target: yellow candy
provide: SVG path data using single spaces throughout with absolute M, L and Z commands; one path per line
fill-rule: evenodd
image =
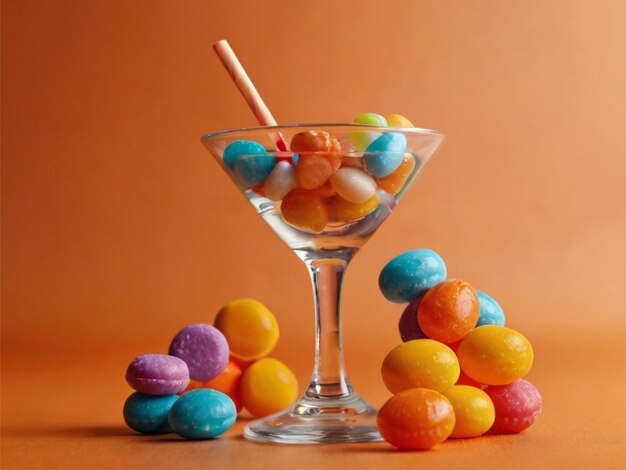
M 459 377 L 460 371 L 459 363 L 455 354 L 448 346 L 435 340 L 427 339 L 416 339 L 402 344 L 393 349 L 384 359 L 381 370 L 383 381 L 388 389 L 394 394 L 410 388 L 425 388 L 440 391 L 445 391 L 454 385 Z
M 360 219 L 364 217 L 373 211 L 378 207 L 380 200 L 377 194 L 374 195 L 363 203 L 352 203 L 338 196 L 329 203 L 329 211 L 342 222 L 351 222 Z
M 302 229 L 317 233 L 322 232 L 328 223 L 328 210 L 324 198 L 315 192 L 299 189 L 295 189 L 286 195 L 283 199 L 281 205 L 281 212 L 284 219 L 289 224 Z
M 451 402 L 456 418 L 456 423 L 453 431 L 450 437 L 457 438 L 463 438 L 476 437 L 485 433 L 490 429 L 495 419 L 495 409 L 492 401 L 488 395 L 482 390 L 475 387 L 463 385 L 456 385 L 441 393 Z
M 297 399 L 298 391 L 297 379 L 291 370 L 279 360 L 272 358 L 266 358 L 258 361 L 246 369 L 241 382 L 240 395 L 243 406 L 255 417 L 263 417 L 279 411 L 289 406 Z
M 223 333 L 229 344 L 231 354 L 240 360 L 253 360 L 258 359 L 270 353 L 277 343 L 279 336 L 279 328 L 275 316 L 261 303 L 253 299 L 239 299 L 228 303 L 220 310 L 214 321 L 214 326 Z
M 534 356 L 532 347 L 527 339 L 515 330 L 503 326 L 485 325 L 472 330 L 462 341 L 457 350 L 458 357 L 463 371 L 466 375 L 482 384 L 495 385 L 502 385 L 509 384 L 525 376 L 531 368 Z
M 378 187 L 389 194 L 394 195 L 398 194 L 402 189 L 415 168 L 416 163 L 414 158 L 410 153 L 406 153 L 399 167 L 390 174 L 382 178 L 376 178 L 375 180 Z
M 393 114 L 386 117 L 388 127 L 395 127 L 410 128 L 415 127 L 408 119 L 401 115 L 397 114 Z

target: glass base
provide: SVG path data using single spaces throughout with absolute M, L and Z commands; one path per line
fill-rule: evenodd
M 265 418 L 251 422 L 244 429 L 244 437 L 253 441 L 298 444 L 349 443 L 382 441 L 376 423 L 377 410 L 371 406 L 356 393 L 352 391 L 347 395 L 336 397 L 320 397 L 310 398 L 305 396 L 289 408 Z

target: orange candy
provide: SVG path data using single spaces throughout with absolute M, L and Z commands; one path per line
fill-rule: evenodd
M 296 170 L 296 177 L 299 187 L 306 189 L 316 189 L 324 185 L 335 170 L 330 159 L 322 155 L 305 155 L 301 154 L 295 168 Z
M 341 149 L 339 142 L 334 138 L 332 138 L 328 132 L 322 131 L 310 130 L 296 134 L 292 139 L 290 146 L 290 150 L 297 153 L 308 152 L 331 152 L 338 153 Z
M 322 231 L 328 223 L 328 210 L 325 202 L 323 198 L 314 192 L 300 189 L 295 189 L 287 194 L 282 201 L 281 208 L 281 212 L 284 219 L 289 224 L 302 229 L 318 233 Z
M 379 411 L 377 417 L 377 422 L 380 433 L 385 440 L 397 448 L 409 450 L 428 449 L 448 438 L 453 431 L 456 420 L 454 411 L 450 402 L 444 395 L 437 391 L 423 388 L 414 388 L 400 392 L 388 400 Z
M 465 281 L 453 279 L 439 283 L 427 291 L 419 305 L 417 315 L 419 326 L 428 337 L 446 343 L 451 343 L 461 340 L 475 327 L 479 317 L 480 307 L 477 295 L 473 287 Z
M 374 194 L 371 198 L 362 203 L 352 203 L 338 196 L 329 203 L 329 211 L 342 222 L 351 222 L 360 219 L 373 211 L 378 207 L 380 200 L 377 194 Z
M 382 178 L 375 178 L 378 187 L 382 189 L 389 194 L 394 195 L 398 194 L 404 186 L 407 180 L 412 173 L 416 165 L 415 159 L 411 154 L 406 153 L 399 167 L 392 173 Z

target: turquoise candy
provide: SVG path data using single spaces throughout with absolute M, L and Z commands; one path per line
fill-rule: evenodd
M 235 423 L 237 416 L 236 407 L 232 399 L 222 392 L 205 388 L 190 391 L 181 396 L 171 409 L 169 416 L 169 424 L 172 430 L 181 436 L 188 439 L 207 439 L 216 437 L 227 431 Z
M 245 187 L 251 187 L 261 183 L 267 178 L 273 169 L 276 163 L 275 156 L 267 154 L 268 155 L 249 155 L 241 156 L 236 160 L 233 170 L 238 183 Z
M 480 291 L 476 290 L 480 306 L 480 312 L 478 321 L 476 327 L 487 325 L 505 326 L 505 316 L 502 308 L 495 299 Z
M 233 169 L 236 162 L 241 155 L 267 155 L 268 153 L 266 149 L 260 144 L 254 141 L 238 140 L 239 141 L 234 141 L 227 145 L 223 153 L 223 161 L 225 165 L 232 169 Z
M 446 266 L 442 258 L 432 250 L 426 249 L 416 249 L 399 255 L 388 262 L 381 272 L 379 278 L 379 287 L 385 298 L 393 302 L 402 303 L 410 302 L 422 295 L 429 289 L 446 278 L 447 273 Z
M 371 174 L 376 177 L 381 178 L 390 174 L 398 168 L 402 161 L 407 148 L 407 141 L 404 134 L 396 133 L 385 133 L 372 142 L 367 148 L 363 156 L 363 160 L 364 168 Z
M 140 392 L 136 392 L 129 396 L 124 405 L 123 412 L 124 420 L 129 427 L 137 432 L 147 434 L 152 433 L 167 432 L 171 431 L 168 424 L 168 416 L 173 405 L 178 400 L 178 396 L 174 394 L 158 396 L 145 394 Z

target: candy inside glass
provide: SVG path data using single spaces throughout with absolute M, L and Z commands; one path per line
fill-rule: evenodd
M 244 428 L 244 437 L 255 441 L 290 443 L 323 443 L 364 442 L 381 440 L 376 424 L 376 410 L 357 394 L 348 381 L 342 349 L 340 298 L 343 275 L 349 262 L 392 211 L 401 197 L 442 143 L 443 135 L 437 131 L 415 128 L 390 128 L 343 124 L 304 124 L 222 131 L 205 135 L 202 141 L 256 210 L 277 234 L 307 266 L 312 281 L 315 304 L 315 359 L 312 376 L 303 396 L 291 407 L 265 418 L 253 421 Z M 362 189 L 363 180 L 375 183 L 372 197 L 361 203 L 355 203 L 350 185 L 354 182 L 350 177 L 340 180 L 334 177 L 320 187 L 311 189 L 304 161 L 325 158 L 333 162 L 333 171 L 349 168 L 357 169 L 356 194 Z M 295 147 L 294 135 L 312 132 L 317 135 L 326 135 L 333 139 L 333 146 L 325 151 L 278 151 L 276 143 L 281 138 Z M 294 185 L 293 178 L 310 189 L 296 187 L 280 200 L 271 200 L 263 189 L 265 184 L 269 185 L 267 176 L 279 163 L 291 173 L 291 178 L 282 179 L 289 189 Z M 236 141 L 252 142 L 251 151 L 233 157 L 225 149 Z M 382 137 L 380 141 L 400 143 L 387 148 L 369 144 Z M 401 163 L 390 175 L 384 176 L 400 159 Z M 313 167 L 311 175 L 319 178 L 319 168 Z M 275 186 L 273 182 L 272 199 L 277 199 Z M 355 170 L 340 172 L 352 176 Z M 352 201 L 345 201 L 346 193 Z

